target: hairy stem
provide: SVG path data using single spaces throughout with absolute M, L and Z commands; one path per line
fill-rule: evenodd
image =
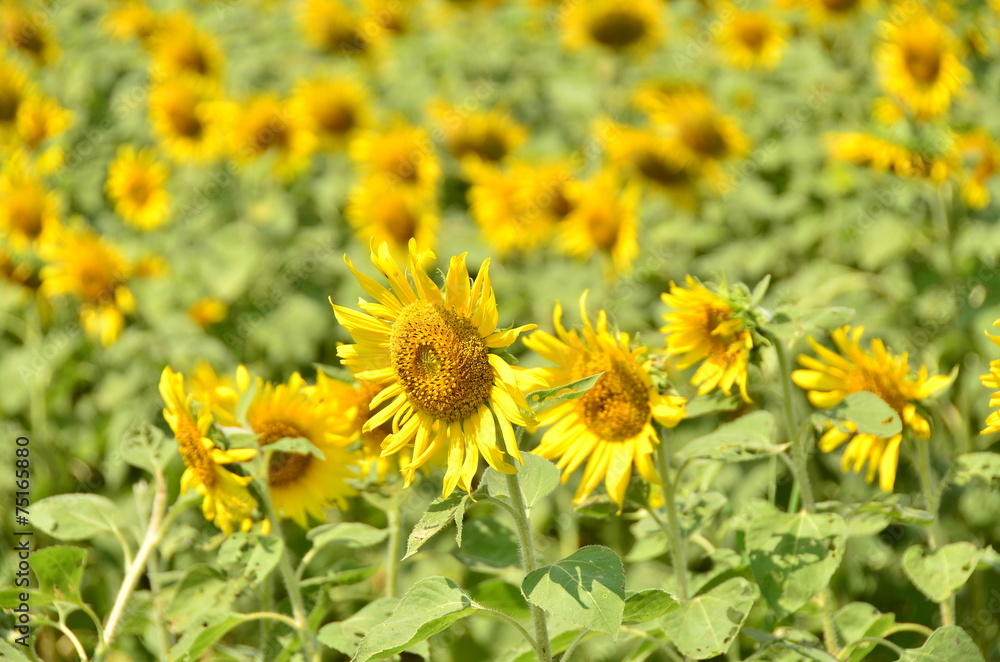
M 781 375 L 783 406 L 788 437 L 792 445 L 793 472 L 800 491 L 803 508 L 810 512 L 814 510 L 815 502 L 808 473 L 808 449 L 805 441 L 808 436 L 798 433 L 799 427 L 796 422 L 792 393 L 791 369 L 786 348 L 780 339 L 774 339 L 773 344 L 776 350 Z
M 918 454 L 918 471 L 923 497 L 928 510 L 934 518 L 933 522 L 928 526 L 929 543 L 932 551 L 936 551 L 943 543 L 944 539 L 939 517 L 940 497 L 936 484 L 931 463 L 928 440 L 916 439 Z M 954 595 L 939 604 L 939 609 L 943 626 L 954 625 Z
M 389 532 L 386 555 L 386 566 L 385 597 L 394 598 L 398 596 L 399 564 L 399 555 L 402 532 L 402 519 L 401 504 L 398 500 L 394 500 L 393 504 L 387 511 L 387 523 Z
M 666 429 L 661 431 L 661 442 L 656 452 L 659 474 L 663 485 L 662 489 L 664 496 L 667 519 L 665 530 L 670 546 L 678 598 L 682 600 L 689 600 L 689 592 L 687 572 L 686 543 L 680 525 L 675 495 L 676 487 L 670 476 L 670 448 Z

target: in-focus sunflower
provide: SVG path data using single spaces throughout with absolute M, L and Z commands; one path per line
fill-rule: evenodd
M 58 227 L 61 203 L 58 193 L 49 190 L 37 173 L 29 166 L 24 158 L 12 158 L 0 173 L 0 235 L 6 239 L 12 247 L 19 250 L 38 245 L 44 234 Z
M 769 13 L 762 11 L 742 11 L 730 2 L 723 6 L 731 18 L 724 23 L 718 35 L 719 42 L 732 65 L 743 70 L 757 69 L 772 70 L 777 65 L 787 44 L 786 38 L 788 31 L 787 25 L 771 17 Z
M 271 94 L 264 94 L 250 100 L 242 106 L 234 123 L 231 138 L 231 152 L 239 162 L 248 163 L 266 155 L 272 155 L 274 173 L 280 178 L 288 178 L 300 173 L 309 167 L 317 142 L 316 136 L 304 126 L 301 119 L 292 110 L 289 103 Z
M 365 25 L 360 12 L 342 0 L 305 0 L 299 17 L 300 25 L 308 41 L 317 48 L 333 55 L 351 55 L 364 54 L 372 45 L 370 36 L 364 29 Z
M 159 384 L 159 392 L 166 406 L 162 414 L 174 433 L 185 468 L 181 481 L 181 492 L 192 490 L 203 496 L 202 510 L 206 519 L 213 522 L 228 536 L 236 530 L 248 531 L 252 524 L 252 518 L 258 504 L 246 487 L 253 477 L 236 475 L 223 466 L 252 459 L 257 452 L 253 449 L 220 449 L 207 435 L 213 420 L 208 407 L 202 407 L 196 417 L 193 411 L 191 397 L 185 390 L 184 375 L 167 366 L 162 372 Z
M 960 136 L 957 147 L 969 167 L 963 171 L 961 192 L 963 198 L 969 206 L 975 209 L 981 209 L 986 207 L 990 200 L 990 193 L 988 187 L 988 182 L 1000 169 L 1000 146 L 982 129 Z
M 487 112 L 471 111 L 442 102 L 432 103 L 429 111 L 439 127 L 446 148 L 451 155 L 462 162 L 498 163 L 524 143 L 527 138 L 527 130 L 515 121 L 507 114 L 494 109 Z
M 827 151 L 831 159 L 861 166 L 869 167 L 878 172 L 889 172 L 901 177 L 915 177 L 929 180 L 939 184 L 946 180 L 949 175 L 957 169 L 957 154 L 952 150 L 937 154 L 921 153 L 901 144 L 872 135 L 858 132 L 831 132 L 824 135 Z
M 51 298 L 70 293 L 81 301 L 80 320 L 86 332 L 99 339 L 102 345 L 109 346 L 116 341 L 125 323 L 125 315 L 135 311 L 135 300 L 127 284 L 131 274 L 131 266 L 117 249 L 91 230 L 80 225 L 58 230 L 54 239 L 43 244 L 39 251 L 41 257 L 49 263 L 41 270 L 42 293 Z
M 947 113 L 955 96 L 960 93 L 971 74 L 958 59 L 953 37 L 947 28 L 922 9 L 913 13 L 903 23 L 882 22 L 884 40 L 874 53 L 883 89 L 912 112 L 918 119 L 927 120 Z
M 989 365 L 989 373 L 980 376 L 981 383 L 988 388 L 994 389 L 994 393 L 991 396 L 989 404 L 990 408 L 995 408 L 1000 407 L 1000 360 L 992 360 Z M 1000 431 L 1000 408 L 989 414 L 986 420 L 986 426 L 981 432 L 981 434 L 988 434 Z M 1000 346 L 1000 336 L 991 335 L 987 330 L 986 335 L 998 346 Z M 994 326 L 1000 326 L 1000 318 L 994 322 Z
M 302 82 L 296 86 L 292 101 L 293 112 L 303 120 L 304 126 L 319 138 L 321 146 L 326 149 L 335 149 L 345 146 L 358 130 L 365 128 L 370 122 L 370 105 L 367 93 L 362 85 L 353 80 L 324 77 Z
M 325 520 L 323 509 L 335 505 L 345 507 L 347 498 L 357 493 L 346 481 L 359 477 L 356 453 L 347 450 L 349 427 L 341 412 L 341 403 L 328 399 L 322 401 L 296 372 L 285 383 L 275 384 L 256 378 L 257 390 L 246 412 L 246 422 L 257 436 L 257 443 L 261 448 L 285 438 L 305 438 L 322 452 L 325 460 L 313 455 L 277 451 L 273 455 L 267 470 L 269 490 L 275 509 L 280 516 L 288 517 L 303 527 L 307 527 L 309 518 Z M 236 380 L 250 386 L 247 375 Z
M 50 64 L 58 57 L 59 51 L 56 41 L 50 30 L 50 21 L 42 14 L 36 14 L 20 3 L 13 0 L 5 0 L 0 6 L 0 37 L 5 48 L 14 51 L 19 51 L 29 57 L 38 65 Z
M 106 185 L 107 194 L 114 204 L 116 213 L 128 223 L 142 230 L 150 230 L 158 227 L 165 223 L 168 217 L 170 206 L 170 199 L 165 187 L 169 174 L 165 164 L 156 160 L 155 154 L 151 149 L 136 150 L 133 146 L 127 145 L 120 148 L 116 158 L 109 167 Z
M 633 0 L 626 3 L 615 0 L 564 0 L 559 10 L 564 41 L 571 49 L 595 45 L 617 53 L 626 52 L 644 53 L 655 49 L 662 42 L 663 24 L 661 14 L 664 10 L 663 3 L 658 0 Z
M 182 76 L 191 76 L 213 82 L 220 80 L 224 62 L 223 52 L 214 36 L 197 26 L 189 14 L 179 12 L 164 20 L 164 24 L 152 39 L 152 49 L 153 65 L 157 78 L 166 79 Z
M 930 424 L 917 412 L 916 402 L 930 396 L 948 386 L 950 379 L 946 376 L 928 377 L 926 366 L 921 366 L 916 376 L 911 376 L 906 353 L 896 356 L 890 353 L 880 339 L 870 341 L 870 352 L 862 349 L 859 342 L 865 328 L 844 326 L 830 334 L 839 353 L 829 350 L 810 337 L 808 341 L 820 359 L 800 354 L 798 361 L 806 369 L 793 371 L 793 383 L 808 391 L 808 400 L 818 409 L 828 409 L 835 406 L 852 393 L 869 391 L 879 396 L 898 413 L 905 426 L 921 439 L 930 438 Z M 820 439 L 819 446 L 823 452 L 831 452 L 850 441 L 842 459 L 842 470 L 858 472 L 868 463 L 866 481 L 872 482 L 877 472 L 881 489 L 892 492 L 896 476 L 902 432 L 886 439 L 858 432 L 852 423 L 846 422 L 829 428 Z
M 21 69 L 0 56 L 0 146 L 16 138 L 19 110 L 25 101 L 31 94 L 32 90 L 27 78 Z
M 151 89 L 148 101 L 151 124 L 164 152 L 176 161 L 183 162 L 191 161 L 200 162 L 209 161 L 219 156 L 224 148 L 231 111 L 230 106 L 214 98 L 210 84 L 190 76 L 156 82 Z
M 435 199 L 421 190 L 397 185 L 383 177 L 369 177 L 362 181 L 351 193 L 346 211 L 347 219 L 361 243 L 367 245 L 387 243 L 394 258 L 405 258 L 410 240 L 415 240 L 420 250 L 432 250 L 436 242 L 438 219 Z
M 548 428 L 534 453 L 557 462 L 564 482 L 586 460 L 586 466 L 574 500 L 579 504 L 603 481 L 609 496 L 621 509 L 634 466 L 646 482 L 661 483 L 652 460 L 659 437 L 652 424 L 653 419 L 669 429 L 684 418 L 686 400 L 679 396 L 660 394 L 654 386 L 643 358 L 647 351 L 645 346 L 632 347 L 629 334 L 609 332 L 605 310 L 598 311 L 596 324 L 592 324 L 585 307 L 586 291 L 580 299 L 581 318 L 584 326 L 580 332 L 563 328 L 561 306 L 556 304 L 553 320 L 556 336 L 543 331 L 535 331 L 523 341 L 525 345 L 558 367 L 533 369 L 551 387 L 569 383 L 598 373 L 604 373 L 582 398 L 557 404 L 539 414 L 539 425 Z
M 734 385 L 738 386 L 742 398 L 747 402 L 751 402 L 747 391 L 748 369 L 751 351 L 754 346 L 752 333 L 746 320 L 737 314 L 733 304 L 728 298 L 710 290 L 691 276 L 687 276 L 684 288 L 671 283 L 670 291 L 661 295 L 662 301 L 675 310 L 663 316 L 667 323 L 660 331 L 666 335 L 667 356 L 678 357 L 678 368 L 686 369 L 700 362 L 700 366 L 691 379 L 691 384 L 698 387 L 698 393 L 704 395 L 717 388 L 730 396 Z
M 633 183 L 622 184 L 616 172 L 612 170 L 604 170 L 588 180 L 575 182 L 567 188 L 567 194 L 572 210 L 560 225 L 560 248 L 569 255 L 586 259 L 595 254 L 604 254 L 610 261 L 611 271 L 618 274 L 628 271 L 638 253 L 638 223 L 637 208 L 641 193 L 639 188 Z
M 413 480 L 415 471 L 441 450 L 447 447 L 447 468 L 441 495 L 448 496 L 457 487 L 469 492 L 482 455 L 495 470 L 508 474 L 517 471 L 504 457 L 503 450 L 518 462 L 522 461 L 512 425 L 532 426 L 535 422 L 519 385 L 527 377 L 489 350 L 503 350 L 533 325 L 497 330 L 499 316 L 489 274 L 489 260 L 485 260 L 471 286 L 464 254 L 451 259 L 443 291 L 428 277 L 421 264 L 433 254 L 418 253 L 415 243 L 410 244 L 409 262 L 411 283 L 393 260 L 385 243 L 372 252 L 371 261 L 390 283 L 390 290 L 349 266 L 364 290 L 378 302 L 359 302 L 364 313 L 334 305 L 335 316 L 357 343 L 338 347 L 338 354 L 359 380 L 386 385 L 368 404 L 379 411 L 364 424 L 365 432 L 391 421 L 392 431 L 383 442 L 383 455 L 389 456 L 411 447 L 411 462 L 402 469 L 406 486 Z
M 102 19 L 103 27 L 113 38 L 121 40 L 137 39 L 140 43 L 149 44 L 153 37 L 164 22 L 162 16 L 156 11 L 148 6 L 144 0 L 126 0 L 117 5 L 114 9 L 108 12 Z
M 620 125 L 610 121 L 598 122 L 596 134 L 602 136 L 609 162 L 643 183 L 664 191 L 677 203 L 685 207 L 693 207 L 695 188 L 701 176 L 692 163 L 686 163 L 680 160 L 672 140 L 663 137 L 653 131 Z
M 430 191 L 434 190 L 441 176 L 441 168 L 429 135 L 425 129 L 411 125 L 397 119 L 386 126 L 361 132 L 351 143 L 349 149 L 351 157 L 356 163 L 363 176 L 383 176 L 396 184 L 420 188 Z

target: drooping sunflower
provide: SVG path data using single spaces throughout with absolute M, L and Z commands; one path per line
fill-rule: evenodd
M 432 250 L 436 242 L 438 219 L 435 199 L 420 189 L 398 186 L 385 178 L 376 176 L 365 178 L 351 193 L 346 211 L 346 217 L 359 240 L 366 245 L 387 243 L 394 258 L 403 258 L 407 255 L 409 242 L 414 239 L 421 250 Z
M 353 55 L 364 54 L 371 46 L 372 35 L 367 34 L 361 12 L 342 0 L 305 0 L 299 17 L 300 25 L 308 41 L 317 48 L 333 55 Z
M 539 414 L 539 426 L 548 427 L 534 453 L 557 462 L 564 483 L 585 460 L 587 465 L 573 501 L 580 503 L 603 481 L 609 496 L 621 509 L 634 466 L 645 481 L 660 484 L 652 458 L 658 439 L 653 420 L 670 429 L 684 418 L 686 400 L 681 396 L 660 394 L 654 386 L 643 358 L 648 349 L 643 346 L 632 347 L 629 334 L 610 332 L 605 311 L 599 311 L 594 325 L 586 312 L 586 291 L 579 300 L 583 330 L 567 330 L 562 326 L 562 307 L 557 303 L 553 316 L 554 336 L 539 329 L 524 339 L 524 344 L 558 367 L 534 369 L 550 387 L 566 384 L 598 373 L 604 373 L 582 398 L 557 404 Z
M 788 28 L 786 24 L 773 18 L 769 13 L 762 11 L 745 11 L 728 2 L 724 7 L 730 18 L 724 24 L 718 35 L 718 40 L 731 64 L 736 67 L 745 70 L 755 69 L 772 70 L 777 65 L 787 44 Z
M 246 487 L 253 477 L 238 475 L 226 469 L 225 465 L 248 461 L 256 455 L 255 449 L 240 449 L 222 450 L 207 435 L 213 421 L 209 408 L 202 406 L 196 417 L 193 411 L 191 397 L 185 390 L 184 375 L 167 366 L 162 372 L 159 384 L 159 392 L 166 406 L 162 414 L 174 433 L 185 468 L 181 481 L 181 492 L 192 490 L 203 496 L 202 511 L 206 519 L 213 522 L 228 536 L 236 530 L 248 531 L 252 524 L 252 517 L 258 504 Z
M 441 176 L 441 168 L 428 132 L 423 128 L 411 125 L 397 118 L 384 127 L 363 131 L 350 143 L 349 152 L 363 176 L 382 176 L 396 184 L 433 191 Z
M 857 132 L 831 132 L 824 135 L 827 150 L 831 159 L 861 166 L 869 167 L 878 172 L 889 172 L 901 177 L 915 177 L 929 180 L 937 184 L 941 183 L 958 168 L 956 153 L 951 149 L 935 154 L 919 152 L 905 145 L 869 134 Z
M 602 120 L 597 125 L 595 133 L 602 139 L 610 163 L 643 183 L 664 191 L 677 203 L 685 207 L 691 207 L 694 199 L 695 188 L 700 179 L 700 174 L 692 163 L 685 163 L 679 157 L 672 141 L 648 129 L 640 129 Z
M 989 365 L 989 373 L 980 376 L 981 383 L 988 388 L 994 389 L 994 393 L 991 395 L 989 406 L 992 408 L 1000 407 L 1000 360 L 992 360 Z M 991 412 L 988 416 L 985 422 L 986 426 L 981 432 L 981 434 L 988 434 L 1000 431 L 1000 408 Z M 1000 336 L 994 336 L 987 331 L 986 334 L 997 346 L 1000 346 Z M 1000 326 L 1000 318 L 994 322 L 994 326 Z
M 278 451 L 274 453 L 267 469 L 270 495 L 278 516 L 288 517 L 305 528 L 310 518 L 325 520 L 323 509 L 335 505 L 345 507 L 347 498 L 357 492 L 347 481 L 359 477 L 356 454 L 347 449 L 349 428 L 341 412 L 341 403 L 328 399 L 322 401 L 297 373 L 293 373 L 286 383 L 274 384 L 245 374 L 236 378 L 244 391 L 252 378 L 256 381 L 257 390 L 246 412 L 246 422 L 257 436 L 257 443 L 261 448 L 285 438 L 305 438 L 322 452 L 325 460 L 313 455 Z
M 232 114 L 231 107 L 215 97 L 209 84 L 202 80 L 190 76 L 156 82 L 151 88 L 148 101 L 151 124 L 164 152 L 177 162 L 206 162 L 219 156 L 224 148 L 230 118 Z
M 910 109 L 918 119 L 927 120 L 945 114 L 970 77 L 970 73 L 958 58 L 953 37 L 948 29 L 921 8 L 914 12 L 902 23 L 882 22 L 884 40 L 876 50 L 875 57 L 883 89 L 901 104 Z
M 317 142 L 316 136 L 303 125 L 302 119 L 293 112 L 288 101 L 279 99 L 276 95 L 264 94 L 251 99 L 241 107 L 233 125 L 230 148 L 232 154 L 240 163 L 248 163 L 269 154 L 273 159 L 273 169 L 276 176 L 286 179 L 300 173 L 309 167 Z
M 322 77 L 301 82 L 296 86 L 292 101 L 293 112 L 303 119 L 305 127 L 319 138 L 321 146 L 326 149 L 335 149 L 343 147 L 360 130 L 366 127 L 370 121 L 369 99 L 367 93 L 361 84 L 353 80 L 328 77 Z
M 988 182 L 1000 169 L 1000 147 L 984 130 L 978 130 L 963 135 L 959 137 L 957 148 L 960 154 L 965 157 L 968 168 L 963 172 L 961 193 L 963 198 L 969 206 L 975 209 L 981 209 L 986 207 L 990 200 L 990 193 L 988 187 Z
M 13 248 L 20 250 L 30 246 L 38 246 L 43 235 L 58 228 L 61 204 L 61 200 L 57 192 L 49 190 L 36 171 L 28 165 L 26 159 L 22 158 L 11 158 L 0 173 L 0 236 L 4 237 Z
M 732 303 L 718 293 L 712 291 L 690 276 L 686 276 L 684 288 L 671 283 L 670 291 L 661 295 L 662 301 L 675 310 L 663 316 L 667 323 L 660 331 L 666 335 L 667 356 L 678 357 L 678 368 L 686 369 L 700 362 L 700 366 L 691 379 L 691 384 L 698 387 L 699 394 L 706 394 L 717 388 L 730 396 L 734 385 L 738 386 L 741 396 L 747 402 L 751 402 L 747 390 L 748 370 L 753 341 L 753 337 L 746 320 L 737 314 Z
M 793 371 L 793 383 L 808 391 L 808 400 L 818 409 L 828 409 L 835 406 L 852 393 L 869 391 L 879 396 L 898 413 L 904 425 L 922 440 L 930 437 L 930 423 L 917 412 L 916 403 L 946 387 L 950 381 L 946 376 L 928 377 L 926 366 L 921 366 L 916 376 L 911 376 L 907 354 L 892 355 L 880 339 L 871 340 L 869 352 L 863 349 L 859 342 L 865 328 L 845 326 L 832 332 L 831 337 L 839 353 L 827 349 L 810 336 L 809 342 L 819 359 L 800 354 L 798 361 L 806 369 Z M 897 471 L 902 432 L 886 439 L 857 432 L 854 425 L 848 422 L 841 424 L 847 431 L 833 424 L 821 437 L 819 447 L 824 452 L 831 452 L 850 441 L 842 459 L 842 470 L 858 473 L 867 462 L 866 480 L 870 483 L 878 473 L 880 488 L 892 492 Z
M 5 0 L 0 5 L 0 38 L 5 49 L 19 51 L 29 57 L 38 65 L 51 64 L 58 57 L 59 49 L 51 31 L 50 21 L 43 16 L 39 16 L 20 3 L 12 0 Z
M 187 75 L 215 83 L 221 79 L 224 63 L 223 52 L 215 36 L 197 26 L 191 16 L 184 12 L 179 12 L 164 19 L 164 23 L 151 40 L 151 47 L 154 71 L 157 78 L 166 79 Z
M 87 333 L 99 339 L 102 345 L 109 346 L 116 341 L 125 323 L 125 315 L 135 311 L 135 299 L 127 284 L 131 276 L 131 266 L 117 248 L 107 242 L 99 235 L 86 227 L 77 225 L 58 230 L 53 239 L 42 244 L 38 254 L 48 263 L 41 270 L 42 294 L 51 298 L 71 293 L 81 301 L 80 321 Z
M 593 45 L 618 53 L 630 52 L 645 53 L 654 50 L 662 42 L 663 26 L 662 14 L 664 10 L 663 3 L 656 0 L 635 0 L 625 3 L 614 0 L 564 0 L 558 11 L 564 41 L 570 48 L 580 48 Z
M 136 150 L 133 146 L 127 145 L 120 148 L 116 158 L 109 167 L 106 185 L 107 194 L 114 204 L 116 213 L 128 223 L 142 230 L 152 230 L 164 224 L 167 220 L 170 208 L 170 197 L 164 185 L 170 176 L 167 168 L 163 163 L 156 160 L 155 154 L 151 149 Z
M 585 259 L 595 254 L 602 254 L 610 260 L 611 272 L 618 274 L 628 271 L 638 254 L 638 222 L 637 209 L 641 193 L 637 185 L 630 183 L 622 184 L 618 175 L 614 170 L 606 169 L 588 180 L 575 182 L 567 188 L 567 197 L 572 209 L 560 226 L 560 248 L 568 255 Z
M 376 302 L 359 302 L 364 313 L 333 305 L 338 322 L 350 332 L 356 343 L 338 347 L 338 354 L 359 380 L 386 385 L 369 403 L 372 409 L 383 407 L 363 425 L 367 432 L 391 420 L 392 433 L 384 439 L 382 453 L 388 457 L 412 446 L 410 463 L 402 469 L 406 486 L 414 479 L 414 472 L 442 449 L 447 448 L 447 467 L 441 495 L 450 495 L 457 487 L 469 492 L 482 455 L 491 467 L 503 473 L 515 473 L 515 467 L 504 459 L 503 450 L 518 462 L 522 462 L 512 425 L 530 426 L 535 422 L 520 387 L 524 377 L 490 349 L 505 349 L 524 331 L 535 327 L 531 324 L 498 331 L 499 316 L 489 274 L 489 260 L 485 261 L 471 286 L 464 254 L 451 259 L 443 291 L 428 277 L 421 264 L 432 255 L 418 253 L 415 242 L 410 244 L 409 273 L 412 283 L 392 259 L 386 243 L 371 252 L 372 262 L 390 283 L 390 290 L 349 266 L 363 288 Z
M 515 121 L 507 114 L 495 109 L 485 112 L 468 110 L 442 102 L 431 103 L 429 113 L 438 125 L 446 148 L 451 155 L 462 162 L 499 163 L 527 140 L 527 130 Z

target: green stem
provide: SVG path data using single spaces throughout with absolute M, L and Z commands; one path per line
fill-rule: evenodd
M 526 575 L 534 571 L 537 566 L 533 539 L 530 525 L 530 521 L 517 474 L 506 474 L 506 480 L 518 536 L 522 564 Z M 545 611 L 529 601 L 530 608 L 535 631 L 535 649 L 538 662 L 552 662 L 551 647 L 548 632 Z
M 848 659 L 849 655 L 853 648 L 862 643 L 872 643 L 881 645 L 891 649 L 899 656 L 905 655 L 906 651 L 902 648 L 891 642 L 883 638 L 871 637 L 864 637 L 849 643 L 841 653 L 838 659 L 843 660 Z
M 520 632 L 527 642 L 535 649 L 536 643 L 526 629 L 512 617 L 502 612 L 485 607 L 481 605 L 477 605 L 479 610 L 479 614 L 491 616 L 511 625 Z
M 664 428 L 661 432 L 661 441 L 656 453 L 659 474 L 663 485 L 662 489 L 664 496 L 667 521 L 665 529 L 670 545 L 677 595 L 680 600 L 689 600 L 689 591 L 687 573 L 686 545 L 680 525 L 677 508 L 675 494 L 676 485 L 670 479 L 670 453 L 667 432 Z
M 791 369 L 784 343 L 779 339 L 773 339 L 772 343 L 776 350 L 781 376 L 784 411 L 788 437 L 792 444 L 793 471 L 800 491 L 803 508 L 810 512 L 814 510 L 815 502 L 808 472 L 808 450 L 806 446 L 806 435 L 798 434 L 799 429 L 795 422 L 794 402 L 792 394 Z
M 923 496 L 927 509 L 934 518 L 933 522 L 928 526 L 928 533 L 931 552 L 935 551 L 942 545 L 944 540 L 939 518 L 940 494 L 936 487 L 930 456 L 928 440 L 916 439 L 918 454 L 918 470 Z M 954 595 L 939 604 L 940 615 L 943 626 L 954 625 Z
M 394 598 L 398 596 L 399 571 L 399 555 L 402 532 L 402 522 L 401 503 L 399 499 L 394 499 L 393 504 L 387 511 L 388 528 L 389 533 L 386 556 L 386 564 L 385 597 Z
M 589 630 L 585 628 L 579 634 L 571 643 L 560 659 L 560 662 L 569 662 L 572 655 L 584 639 Z

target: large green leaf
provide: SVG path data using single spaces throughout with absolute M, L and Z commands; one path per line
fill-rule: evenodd
M 371 628 L 361 642 L 355 657 L 356 662 L 388 658 L 446 629 L 456 621 L 466 617 L 477 610 L 470 599 L 453 580 L 442 577 L 429 577 L 413 585 L 387 619 Z
M 970 636 L 960 626 L 945 626 L 933 632 L 921 648 L 909 650 L 898 658 L 898 662 L 985 662 L 983 655 Z
M 703 459 L 736 462 L 750 461 L 785 450 L 787 445 L 773 444 L 775 421 L 773 414 L 766 411 L 756 411 L 732 422 L 721 425 L 714 431 L 690 442 L 677 451 L 677 457 L 683 461 Z
M 372 628 L 387 620 L 400 601 L 398 598 L 379 598 L 366 605 L 359 611 L 344 621 L 328 623 L 320 629 L 317 636 L 320 642 L 350 657 L 354 657 L 363 638 Z
M 950 469 L 948 479 L 956 485 L 963 486 L 977 480 L 982 481 L 988 485 L 1000 482 L 1000 453 L 986 452 L 975 452 L 959 455 Z
M 455 553 L 466 565 L 473 566 L 481 564 L 496 568 L 516 566 L 520 563 L 518 544 L 513 531 L 494 519 L 475 518 L 466 523 L 462 542 L 460 548 Z
M 742 627 L 757 596 L 757 591 L 749 581 L 737 576 L 722 583 L 706 593 L 685 601 L 676 601 L 663 617 L 662 622 L 667 633 L 683 655 L 698 660 L 706 659 L 720 655 L 727 651 Z
M 196 662 L 203 659 L 204 654 L 233 628 L 249 620 L 246 615 L 225 611 L 203 610 L 199 617 L 193 620 L 185 630 L 182 636 L 170 651 L 170 659 L 179 662 Z
M 860 433 L 871 434 L 881 438 L 890 437 L 902 431 L 902 423 L 897 412 L 890 407 L 882 398 L 869 391 L 862 391 L 848 395 L 840 404 L 815 415 L 821 418 L 852 422 Z
M 550 461 L 532 453 L 524 452 L 522 456 L 524 460 L 524 465 L 518 469 L 518 479 L 526 505 L 529 509 L 541 499 L 553 491 L 559 485 L 560 473 L 557 467 Z M 487 487 L 491 496 L 499 498 L 510 499 L 506 476 L 489 467 L 484 473 L 482 481 Z
M 59 540 L 70 541 L 86 540 L 100 533 L 118 531 L 118 524 L 123 519 L 117 506 L 108 498 L 94 494 L 71 493 L 48 497 L 35 503 L 31 509 L 30 520 L 40 530 Z
M 34 551 L 31 556 L 32 571 L 38 584 L 38 591 L 50 595 L 56 600 L 70 602 L 78 604 L 82 602 L 79 589 L 87 554 L 85 549 L 67 546 L 52 546 Z
M 322 525 L 310 530 L 307 534 L 314 547 L 318 548 L 333 544 L 349 549 L 365 549 L 379 545 L 388 537 L 388 531 L 384 529 L 379 529 L 361 522 L 341 522 L 339 523 Z
M 173 442 L 157 427 L 147 421 L 143 421 L 128 430 L 122 438 L 121 447 L 122 458 L 129 464 L 146 470 L 151 473 L 162 469 L 176 452 Z
M 903 557 L 903 569 L 906 575 L 921 592 L 931 600 L 940 604 L 963 586 L 975 570 L 982 553 L 976 546 L 968 542 L 957 542 L 944 546 L 932 552 L 917 544 L 908 548 Z
M 522 583 L 522 590 L 529 601 L 551 613 L 575 625 L 602 632 L 616 633 L 622 622 L 625 602 L 624 584 L 625 580 L 623 565 L 617 554 L 604 546 L 586 546 L 554 564 L 537 569 L 527 575 Z
M 273 536 L 264 536 L 247 533 L 235 533 L 227 538 L 220 548 L 218 555 L 218 566 L 228 571 L 231 577 L 239 575 L 240 580 L 252 586 L 259 584 L 277 567 L 283 552 L 283 543 L 280 538 Z
M 846 524 L 841 516 L 831 513 L 810 514 L 805 511 L 791 515 L 775 511 L 764 513 L 752 520 L 747 533 L 747 543 L 752 573 L 769 605 L 780 620 L 796 611 L 826 586 L 841 562 L 846 540 Z
M 863 638 L 883 637 L 887 630 L 895 624 L 895 616 L 891 614 L 884 614 L 868 603 L 853 602 L 846 605 L 837 611 L 834 617 L 835 630 L 838 636 L 838 645 L 841 647 Z M 865 657 L 876 648 L 876 644 L 869 642 L 857 644 L 851 651 L 848 662 L 858 662 Z
M 633 624 L 643 623 L 661 617 L 673 608 L 677 602 L 671 594 L 661 589 L 646 589 L 629 596 L 626 600 L 623 617 L 623 622 Z
M 454 520 L 456 526 L 456 541 L 461 546 L 463 520 L 466 508 L 470 500 L 467 494 L 455 493 L 445 498 L 439 498 L 432 502 L 410 534 L 404 559 L 409 557 L 416 553 L 425 542 Z

